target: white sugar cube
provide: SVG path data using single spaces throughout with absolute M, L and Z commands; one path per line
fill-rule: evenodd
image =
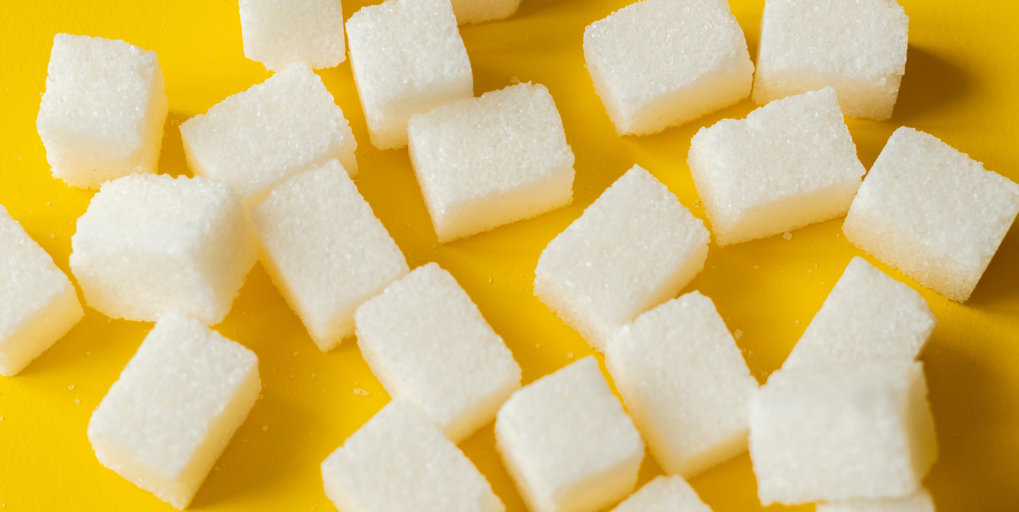
M 711 300 L 695 291 L 667 302 L 639 316 L 633 323 L 623 327 L 610 342 L 606 351 L 606 363 L 623 401 L 656 460 L 666 473 L 690 477 L 747 449 L 748 401 L 758 385 L 748 368 L 739 349 Z
M 358 168 L 355 157 L 356 142 L 348 122 L 319 77 L 304 64 L 293 64 L 262 83 L 227 98 L 210 109 L 207 114 L 196 116 L 184 122 L 180 128 L 188 162 L 195 174 L 226 182 L 247 201 L 260 199 L 273 185 L 298 172 L 331 159 L 338 159 L 352 176 Z
M 240 201 L 225 184 L 208 179 L 142 174 L 128 176 L 106 183 L 92 199 L 86 212 L 77 220 L 77 230 L 71 240 L 70 266 L 89 306 L 110 317 L 153 322 L 166 314 L 177 313 L 195 318 L 208 325 L 218 324 L 225 316 L 257 257 L 257 247 Z
M 697 190 L 703 202 L 718 245 L 725 245 L 770 236 L 843 215 L 848 209 L 865 172 L 841 112 L 833 89 L 826 88 L 773 102 L 752 112 L 743 120 L 725 119 L 709 128 L 703 128 L 692 138 L 688 161 Z
M 835 87 L 844 113 L 853 117 L 885 120 L 891 116 L 905 68 L 908 42 L 908 17 L 895 0 L 767 0 L 764 7 L 753 97 L 760 105 L 783 97 L 829 86 Z
M 935 326 L 936 318 L 924 299 L 910 287 L 893 279 L 858 256 L 851 261 L 783 365 L 784 369 L 801 365 L 819 365 L 843 362 L 889 359 L 906 362 L 914 360 L 921 352 Z
M 83 311 L 77 297 L 75 289 L 68 278 L 54 263 L 52 259 L 27 233 L 17 221 L 12 218 L 4 207 L 0 206 L 0 288 L 0 376 L 13 376 L 70 330 L 83 317 Z
M 603 349 L 612 334 L 641 313 L 671 298 L 701 270 L 707 255 L 709 235 L 702 222 L 693 216 L 668 189 L 644 169 L 634 166 L 602 194 L 580 217 L 549 243 L 540 256 L 535 272 L 534 293 L 546 304 L 597 348 Z
M 513 394 L 498 412 L 495 428 L 496 445 L 503 461 L 530 510 L 537 512 L 593 512 L 623 498 L 633 490 L 644 451 L 644 445 L 637 431 L 603 377 L 596 360 L 589 356 L 532 383 Z
M 937 449 L 932 419 L 926 397 L 926 384 L 921 363 L 881 361 L 820 366 L 802 366 L 779 370 L 751 398 L 749 447 L 762 504 L 782 503 L 791 504 L 819 501 L 838 501 L 859 498 L 871 499 L 901 496 L 915 492 L 936 457 Z
M 409 150 L 414 169 L 439 240 L 443 242 L 489 230 L 504 224 L 535 216 L 569 203 L 572 197 L 574 155 L 566 141 L 563 125 L 552 97 L 544 86 L 524 83 L 487 93 L 478 98 L 461 100 L 412 117 L 409 123 Z
M 322 463 L 321 468 L 326 495 L 342 512 L 369 512 L 432 511 L 455 512 L 502 512 L 505 508 L 484 477 L 454 443 L 448 440 L 423 412 L 406 400 L 394 399 L 351 436 Z
M 54 39 L 46 83 L 37 119 L 37 128 L 46 150 L 47 160 L 54 176 L 73 186 L 95 189 L 108 180 L 134 173 L 151 173 L 156 171 L 168 105 L 162 73 L 155 53 L 138 48 L 123 41 L 57 33 Z
M 521 370 L 500 337 L 495 333 L 454 277 L 433 262 L 415 270 L 386 288 L 384 292 L 361 305 L 355 315 L 357 339 L 362 355 L 391 396 L 407 398 L 427 413 L 453 442 L 460 441 L 494 418 L 498 409 L 510 394 L 520 387 Z
M 354 313 L 358 306 L 409 271 L 404 256 L 340 164 L 334 160 L 292 177 L 276 186 L 262 202 L 251 206 L 249 215 L 262 246 L 262 262 L 271 278 L 286 300 L 302 320 L 315 343 L 324 351 L 332 349 L 355 330 Z
M 521 0 L 452 0 L 452 7 L 457 19 L 458 23 L 462 24 L 469 23 L 477 23 L 507 18 L 515 13 Z
M 88 426 L 87 434 L 99 462 L 129 481 L 178 509 L 186 507 L 237 429 L 243 422 L 259 395 L 261 388 L 256 355 L 246 348 L 208 329 L 194 319 L 168 315 L 155 325 L 93 414 Z
M 900 270 L 922 284 L 953 300 L 961 302 L 968 299 L 1019 212 L 1019 185 L 996 173 L 985 170 L 983 165 L 928 134 L 904 127 L 895 131 L 876 161 L 853 202 L 843 228 L 847 239 L 880 260 Z
M 754 70 L 743 33 L 725 0 L 644 0 L 630 4 L 586 28 L 583 43 L 584 57 L 596 90 L 619 134 L 647 135 L 693 120 L 703 115 L 733 104 L 750 95 Z
M 352 71 L 366 120 L 372 144 L 381 149 L 399 148 L 408 145 L 407 124 L 412 115 L 427 112 L 440 105 L 473 96 L 473 80 L 470 62 L 449 0 L 387 0 L 381 4 L 366 6 L 352 15 L 346 26 Z
M 711 512 L 710 508 L 703 502 L 692 487 L 681 477 L 677 475 L 671 476 L 658 476 L 629 497 L 612 510 L 612 512 Z
M 869 500 L 851 500 L 842 502 L 820 503 L 816 505 L 816 512 L 935 512 L 935 506 L 929 492 L 922 488 L 919 492 L 904 497 Z
M 244 55 L 248 58 L 262 63 L 268 69 L 278 71 L 293 63 L 303 63 L 314 69 L 335 67 L 346 59 L 341 0 L 239 0 L 239 7 Z

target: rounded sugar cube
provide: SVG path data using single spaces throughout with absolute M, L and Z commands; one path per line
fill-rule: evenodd
M 849 500 L 841 502 L 819 503 L 816 507 L 816 512 L 935 512 L 935 506 L 929 493 L 925 488 L 915 493 L 907 496 L 895 498 L 875 499 L 870 500 L 866 499 Z
M 260 62 L 271 70 L 278 71 L 293 63 L 303 63 L 314 69 L 335 67 L 346 59 L 342 9 L 341 0 L 239 0 L 239 10 L 244 54 L 247 58 Z
M 710 508 L 703 502 L 692 487 L 681 477 L 677 475 L 667 476 L 662 475 L 657 477 L 642 487 L 612 510 L 612 512 L 711 512 Z

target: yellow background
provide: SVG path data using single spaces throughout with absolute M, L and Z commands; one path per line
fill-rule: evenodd
M 476 95 L 523 79 L 545 84 L 555 97 L 577 160 L 574 204 L 537 218 L 453 243 L 437 245 L 405 150 L 379 151 L 370 145 L 348 63 L 319 72 L 354 127 L 360 169 L 356 183 L 414 266 L 435 260 L 454 274 L 521 363 L 525 384 L 591 352 L 587 344 L 532 295 L 533 270 L 541 249 L 634 162 L 648 168 L 703 219 L 685 160 L 691 135 L 724 117 L 742 117 L 754 107 L 748 101 L 662 134 L 640 138 L 615 136 L 583 65 L 581 43 L 584 26 L 627 4 L 628 0 L 523 0 L 519 12 L 508 20 L 461 28 L 474 71 Z M 171 106 L 159 165 L 162 173 L 188 173 L 177 126 L 185 119 L 269 76 L 260 64 L 243 58 L 236 2 L 227 0 L 85 1 L 3 0 L 0 12 L 0 200 L 66 271 L 75 219 L 86 209 L 91 192 L 71 188 L 51 177 L 34 124 L 54 33 L 65 32 L 122 39 L 158 53 Z M 321 487 L 319 463 L 389 399 L 349 339 L 336 351 L 320 354 L 259 266 L 254 267 L 220 332 L 253 349 L 259 356 L 264 393 L 194 499 L 194 510 L 333 510 Z M 941 511 L 1019 510 L 1019 228 L 1012 230 L 968 304 L 960 305 L 920 288 L 940 320 L 924 356 L 942 453 L 927 482 Z M 91 310 L 69 334 L 15 378 L 0 378 L 0 498 L 1 510 L 170 510 L 166 505 L 97 464 L 85 434 L 88 417 L 148 331 L 151 324 L 109 320 Z M 848 121 L 862 161 L 869 168 L 890 132 L 901 124 L 930 132 L 1014 180 L 1019 180 L 1019 72 L 1015 23 L 1019 10 L 1013 1 L 903 0 L 910 22 L 910 46 L 906 75 L 892 122 Z M 796 231 L 792 240 L 776 237 L 720 249 L 712 247 L 704 270 L 690 286 L 713 298 L 730 329 L 744 332 L 738 343 L 759 380 L 779 366 L 852 256 L 862 254 L 840 235 L 840 219 Z M 716 512 L 758 510 L 750 461 L 745 454 L 691 481 Z M 491 424 L 461 444 L 511 511 L 525 510 L 495 452 Z M 756 54 L 762 0 L 732 0 L 732 9 L 746 33 L 752 56 Z M 641 471 L 641 483 L 661 471 L 648 457 Z M 370 1 L 344 1 L 346 16 Z

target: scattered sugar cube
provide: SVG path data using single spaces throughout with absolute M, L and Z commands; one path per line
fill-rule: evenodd
M 858 159 L 855 146 L 838 105 L 834 88 L 824 88 L 773 102 L 752 112 L 743 120 L 725 119 L 709 128 L 703 128 L 692 138 L 688 161 L 697 190 L 704 203 L 717 243 L 725 245 L 771 236 L 845 214 L 866 170 Z
M 144 50 L 123 41 L 58 33 L 54 38 L 46 82 L 37 119 L 37 128 L 46 150 L 46 156 L 54 176 L 73 186 L 96 189 L 105 181 L 135 173 L 151 173 L 156 171 L 168 105 L 162 73 L 155 52 Z
M 246 348 L 210 330 L 194 319 L 170 315 L 157 322 L 91 417 L 87 434 L 100 463 L 179 510 L 186 507 L 238 427 L 242 424 L 257 398 L 261 388 L 256 355 Z
M 454 443 L 448 440 L 423 412 L 406 400 L 394 399 L 351 436 L 322 463 L 321 468 L 326 494 L 339 510 L 346 512 L 404 511 L 503 512 L 505 508 L 484 477 Z
M 176 313 L 192 317 L 208 325 L 217 324 L 225 317 L 247 274 L 257 258 L 257 247 L 240 201 L 225 184 L 208 179 L 143 174 L 128 176 L 106 183 L 92 199 L 86 212 L 77 220 L 77 230 L 71 240 L 70 266 L 89 306 L 110 317 L 141 321 L 155 321 L 167 314 Z
M 498 409 L 510 394 L 520 387 L 521 370 L 502 340 L 487 323 L 476 306 L 454 277 L 433 262 L 419 268 L 387 287 L 384 292 L 361 305 L 355 315 L 357 338 L 362 355 L 391 396 L 406 397 L 427 413 L 454 443 L 460 441 L 494 418 Z
M 908 40 L 908 17 L 895 0 L 767 0 L 764 7 L 753 97 L 758 104 L 828 86 L 835 87 L 843 112 L 852 117 L 885 120 L 891 117 L 906 63 Z
M 932 418 L 926 398 L 926 384 L 921 363 L 883 361 L 820 366 L 800 366 L 779 370 L 753 396 L 750 403 L 750 453 L 757 478 L 759 498 L 764 505 L 775 503 L 793 504 L 818 501 L 839 501 L 848 499 L 897 497 L 915 492 L 936 457 L 937 451 Z
M 643 0 L 631 4 L 586 27 L 583 43 L 584 57 L 596 90 L 619 134 L 645 135 L 658 132 L 668 127 L 682 124 L 735 103 L 750 96 L 754 70 L 743 33 L 725 0 Z
M 411 115 L 427 112 L 440 105 L 473 96 L 473 80 L 470 62 L 449 0 L 387 0 L 380 4 L 367 6 L 354 13 L 346 24 L 352 72 L 365 116 L 372 144 L 381 149 L 400 148 L 408 144 L 407 125 Z
M 251 205 L 249 215 L 262 246 L 262 262 L 271 278 L 286 300 L 302 320 L 315 343 L 324 351 L 330 350 L 355 331 L 354 314 L 358 306 L 410 270 L 400 250 L 340 164 L 332 160 L 320 166 L 298 174 L 277 185 L 262 202 Z
M 711 512 L 710 508 L 703 502 L 692 487 L 681 477 L 677 475 L 667 476 L 662 475 L 655 478 L 614 508 L 611 512 Z
M 905 497 L 870 500 L 851 500 L 842 502 L 824 503 L 817 504 L 816 512 L 935 512 L 935 506 L 929 492 L 923 488 L 920 491 Z
M 519 6 L 520 0 L 452 0 L 452 7 L 457 19 L 458 23 L 462 24 L 469 23 L 478 23 L 506 18 L 514 14 Z
M 537 512 L 592 512 L 609 505 L 632 492 L 643 456 L 644 445 L 637 431 L 603 377 L 596 360 L 590 355 L 532 383 L 513 394 L 498 412 L 495 427 L 496 444 L 503 461 L 530 510 Z
M 606 363 L 623 401 L 656 460 L 666 473 L 691 477 L 746 450 L 747 442 L 749 398 L 758 385 L 748 368 L 737 345 L 711 300 L 696 291 L 667 302 L 639 316 L 633 323 L 622 328 L 610 342 L 606 351 Z
M 348 122 L 319 77 L 304 64 L 293 64 L 262 83 L 227 98 L 209 110 L 184 122 L 180 127 L 188 162 L 195 174 L 226 182 L 248 202 L 260 199 L 275 184 L 300 171 L 336 158 L 351 175 L 356 174 L 357 166 L 355 155 L 356 143 Z
M 602 194 L 580 217 L 549 243 L 540 256 L 535 273 L 534 293 L 567 323 L 576 329 L 595 347 L 603 350 L 610 335 L 645 311 L 675 296 L 702 268 L 708 251 L 709 234 L 702 222 L 691 214 L 668 189 L 644 169 L 634 166 Z
M 962 302 L 968 299 L 1019 212 L 1019 185 L 996 173 L 985 170 L 983 165 L 928 134 L 904 127 L 895 131 L 876 161 L 853 202 L 842 229 L 847 239 L 880 260 L 900 270 L 920 283 L 955 301 Z
M 562 122 L 552 97 L 543 85 L 523 83 L 472 98 L 458 101 L 412 117 L 409 123 L 409 150 L 414 169 L 439 240 L 443 242 L 489 230 L 504 224 L 535 216 L 569 203 L 572 198 L 574 156 L 566 140 Z
M 268 70 L 279 71 L 294 63 L 303 63 L 313 69 L 334 67 L 346 60 L 341 0 L 239 0 L 239 7 L 244 55 L 248 58 L 262 63 Z
M 0 376 L 13 376 L 70 330 L 83 317 L 83 311 L 77 297 L 75 289 L 68 278 L 54 263 L 52 259 L 27 233 L 17 221 L 12 218 L 4 207 L 0 206 L 0 294 Z

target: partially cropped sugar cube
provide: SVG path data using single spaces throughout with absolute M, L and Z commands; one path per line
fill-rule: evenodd
M 636 429 L 609 388 L 594 357 L 589 356 L 532 383 L 513 394 L 498 412 L 495 428 L 496 445 L 503 461 L 528 507 L 533 512 L 593 512 L 614 503 L 632 492 L 643 455 L 644 445 Z
M 278 71 L 293 63 L 303 63 L 314 69 L 334 67 L 346 60 L 341 0 L 239 0 L 239 10 L 244 54 L 248 58 L 262 63 L 267 69 Z
M 362 105 L 372 144 L 381 149 L 400 148 L 408 144 L 407 123 L 412 115 L 427 112 L 443 104 L 473 96 L 473 80 L 470 62 L 449 0 L 387 0 L 381 4 L 366 6 L 353 14 L 346 25 L 352 72 Z
M 935 512 L 935 506 L 929 492 L 922 488 L 919 492 L 903 497 L 868 500 L 864 499 L 850 500 L 841 502 L 819 503 L 816 507 L 816 512 Z
M 639 166 L 634 166 L 602 194 L 581 216 L 549 243 L 540 256 L 535 272 L 534 293 L 596 348 L 603 349 L 611 335 L 645 311 L 676 295 L 702 268 L 707 255 L 709 235 L 702 222 L 691 214 L 664 185 Z
M 748 368 L 739 349 L 711 300 L 696 291 L 667 302 L 641 315 L 632 323 L 622 328 L 610 342 L 606 351 L 606 363 L 623 401 L 656 460 L 666 473 L 691 477 L 746 450 L 747 442 L 749 400 L 758 385 Z
M 0 205 L 0 305 L 0 376 L 13 376 L 70 330 L 84 315 L 74 287 L 68 278 L 54 263 L 52 259 L 27 233 L 17 221 L 12 218 L 4 207 Z
M 566 140 L 562 122 L 552 97 L 543 85 L 524 83 L 487 93 L 478 98 L 461 100 L 412 117 L 409 123 L 409 150 L 414 169 L 439 240 L 443 242 L 489 230 L 501 225 L 537 215 L 569 203 L 572 198 L 573 168 L 574 156 Z
M 176 313 L 192 317 L 208 325 L 217 324 L 225 317 L 247 274 L 257 258 L 257 247 L 239 198 L 223 183 L 199 177 L 193 178 L 143 174 L 124 177 L 107 183 L 93 197 L 87 210 L 77 221 L 77 230 L 71 240 L 70 266 L 89 306 L 110 317 L 141 321 L 155 321 L 168 314 Z
M 585 60 L 596 90 L 619 134 L 645 135 L 658 132 L 668 127 L 682 124 L 735 103 L 750 96 L 754 70 L 743 33 L 725 0 L 643 0 L 631 4 L 588 26 L 584 34 L 583 47 Z
M 986 169 L 981 164 L 929 134 L 905 127 L 895 131 L 871 169 L 852 204 L 842 229 L 847 239 L 880 260 L 898 269 L 922 284 L 954 301 L 963 302 L 970 296 L 1019 212 L 1019 184 Z
M 194 319 L 169 315 L 156 323 L 91 417 L 87 434 L 99 462 L 129 481 L 178 509 L 186 507 L 237 429 L 244 421 L 261 390 L 256 354 L 244 347 L 210 330 Z
M 37 128 L 46 150 L 47 160 L 54 176 L 73 186 L 96 189 L 105 181 L 135 173 L 151 173 L 156 171 L 168 105 L 162 73 L 155 52 L 145 50 L 122 41 L 58 33 L 54 38 L 43 97 L 37 119 Z
M 408 401 L 398 398 L 389 403 L 352 435 L 322 463 L 321 470 L 326 494 L 336 507 L 344 512 L 406 511 L 417 510 L 460 512 L 503 512 L 505 508 L 484 477 L 454 443 L 447 439 L 426 414 Z
M 922 365 L 916 362 L 882 361 L 787 368 L 773 374 L 751 399 L 749 448 L 758 484 L 759 498 L 764 505 L 897 497 L 916 492 L 938 453 Z
M 852 117 L 885 120 L 891 116 L 905 68 L 908 43 L 908 17 L 895 0 L 767 0 L 764 7 L 753 97 L 758 104 L 828 86 L 835 87 L 843 112 Z
M 180 127 L 187 160 L 195 174 L 228 183 L 246 202 L 261 199 L 273 185 L 298 172 L 332 159 L 338 159 L 352 176 L 358 168 L 355 157 L 356 142 L 348 122 L 319 77 L 305 64 L 292 64 L 262 83 L 227 98 L 209 110 L 186 121 Z
M 711 512 L 710 508 L 703 502 L 692 487 L 679 475 L 657 477 L 642 487 L 612 510 L 612 512 Z
M 273 188 L 266 198 L 249 209 L 249 216 L 261 243 L 263 264 L 274 283 L 305 325 L 317 346 L 324 351 L 334 347 L 355 330 L 354 312 L 362 303 L 408 272 L 409 268 L 402 253 L 340 164 L 333 160 L 292 177 Z
M 843 362 L 887 359 L 910 362 L 920 354 L 936 324 L 936 318 L 924 299 L 912 288 L 893 279 L 861 258 L 853 258 L 785 362 L 783 368 L 806 365 L 821 365 Z
M 703 128 L 692 138 L 688 161 L 697 191 L 701 197 L 718 245 L 726 245 L 770 236 L 843 215 L 847 211 L 865 172 L 832 88 L 824 88 L 773 102 L 752 112 L 743 120 L 725 119 L 708 128 Z
M 507 18 L 515 13 L 520 3 L 520 0 L 452 0 L 452 7 L 459 24 L 472 23 L 478 23 Z

